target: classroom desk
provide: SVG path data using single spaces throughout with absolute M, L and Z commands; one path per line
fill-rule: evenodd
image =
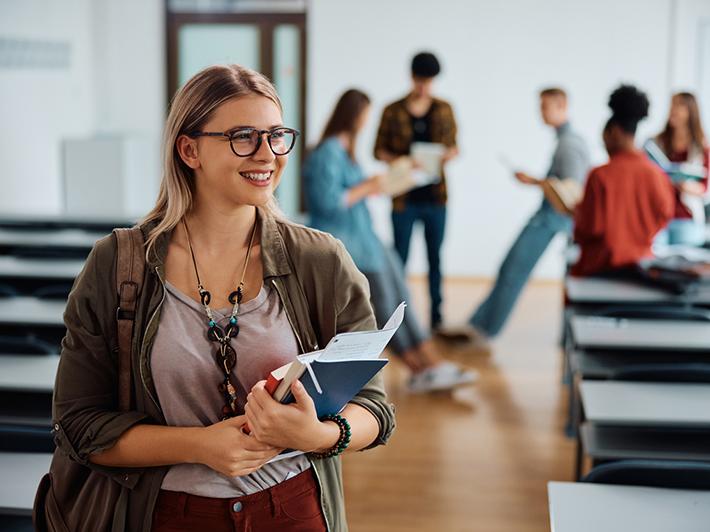
M 626 280 L 590 277 L 582 278 L 567 276 L 565 280 L 565 293 L 570 304 L 574 305 L 585 304 L 649 304 L 653 303 L 710 305 L 710 286 L 700 286 L 697 291 L 681 295 L 674 294 L 668 291 Z
M 0 325 L 9 326 L 39 326 L 64 327 L 63 317 L 66 301 L 46 299 L 48 300 L 42 300 L 32 297 L 10 297 L 8 298 L 0 298 Z
M 59 361 L 59 355 L 4 355 L 0 356 L 0 391 L 32 392 L 46 392 L 50 393 L 53 391 L 55 378 Z
M 6 229 L 0 228 L 0 249 L 45 248 L 60 249 L 64 248 L 90 250 L 98 239 L 105 237 L 108 233 L 75 229 L 41 230 L 15 229 Z
M 73 281 L 78 275 L 83 267 L 85 261 L 77 259 L 51 259 L 29 258 L 17 257 L 8 255 L 4 256 L 0 255 L 0 279 L 6 278 L 17 279 L 32 279 L 39 278 L 43 280 L 54 281 Z
M 580 429 L 581 441 L 584 453 L 596 462 L 627 459 L 689 460 L 710 461 L 710 430 L 664 429 L 659 429 L 640 427 L 621 427 L 599 426 L 589 422 L 584 422 Z
M 548 482 L 548 491 L 551 532 L 707 532 L 710 521 L 710 492 L 705 491 L 668 489 L 583 483 L 557 482 Z
M 0 514 L 9 515 L 31 515 L 36 490 L 43 475 L 49 471 L 52 455 L 48 453 L 10 453 L 0 452 L 0 469 L 2 473 L 0 484 Z
M 710 384 L 633 382 L 625 381 L 581 381 L 580 390 L 585 417 L 588 421 L 599 425 L 632 427 L 683 428 L 710 429 Z
M 627 318 L 612 318 L 596 316 L 575 315 L 570 318 L 571 333 L 574 344 L 579 347 L 610 348 L 645 348 L 650 350 L 659 349 L 688 350 L 710 350 L 710 322 L 685 320 L 662 320 Z

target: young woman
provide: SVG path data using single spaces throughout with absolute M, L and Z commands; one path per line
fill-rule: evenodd
M 604 129 L 603 140 L 610 159 L 608 163 L 592 170 L 587 180 L 583 199 L 575 213 L 574 237 L 581 247 L 580 260 L 572 267 L 572 274 L 581 276 L 612 272 L 634 266 L 641 259 L 651 255 L 651 245 L 654 237 L 672 218 L 675 200 L 672 187 L 666 175 L 641 152 L 636 149 L 634 140 L 638 122 L 647 116 L 649 103 L 645 94 L 632 86 L 622 86 L 612 93 L 609 102 L 612 114 Z
M 370 107 L 369 96 L 352 88 L 341 96 L 326 126 L 320 142 L 306 160 L 303 171 L 312 227 L 329 232 L 342 241 L 358 267 L 366 276 L 370 284 L 371 300 L 379 324 L 381 327 L 400 302 L 409 300 L 403 265 L 393 250 L 385 249 L 375 234 L 365 201 L 366 197 L 380 192 L 379 176 L 366 178 L 355 159 L 355 147 L 358 135 L 366 121 Z M 442 360 L 434 351 L 432 343 L 417 321 L 414 311 L 410 308 L 405 314 L 405 319 L 390 343 L 391 350 L 405 362 L 412 372 L 409 388 L 413 393 L 451 388 L 474 381 L 474 373 Z
M 54 395 L 54 419 L 59 449 L 84 465 L 102 471 L 126 487 L 115 508 L 114 529 L 137 531 L 200 530 L 231 531 L 247 525 L 251 531 L 347 531 L 339 456 L 346 431 L 352 431 L 347 453 L 385 443 L 394 427 L 393 411 L 386 399 L 380 375 L 374 378 L 334 420 L 318 420 L 312 400 L 299 385 L 293 388 L 296 404 L 280 405 L 263 388 L 267 373 L 303 353 L 325 345 L 338 332 L 375 329 L 366 283 L 341 244 L 328 235 L 288 223 L 277 215 L 272 198 L 299 133 L 282 125 L 282 107 L 274 88 L 263 75 L 236 65 L 210 67 L 195 75 L 175 96 L 166 124 L 163 180 L 157 204 L 140 227 L 146 239 L 147 270 L 136 315 L 139 355 L 134 361 L 132 412 L 118 412 L 115 358 L 111 348 L 116 344 L 115 239 L 108 238 L 98 242 L 71 294 L 65 316 L 67 327 Z M 309 453 L 269 463 L 284 448 Z M 248 423 L 250 435 L 241 429 Z
M 704 177 L 699 180 L 689 179 L 675 183 L 676 203 L 674 218 L 668 226 L 667 239 L 669 244 L 679 244 L 702 245 L 705 241 L 705 197 L 707 190 L 710 165 L 710 150 L 702 128 L 699 108 L 695 97 L 692 93 L 682 92 L 673 95 L 668 120 L 665 128 L 654 140 L 671 162 L 688 163 L 704 168 Z

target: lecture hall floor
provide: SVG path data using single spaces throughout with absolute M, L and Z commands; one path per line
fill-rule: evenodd
M 503 335 L 495 344 L 490 358 L 472 351 L 452 349 L 445 351 L 447 358 L 475 367 L 480 373 L 480 380 L 474 387 L 461 389 L 453 394 L 416 396 L 407 394 L 404 388 L 406 376 L 396 362 L 387 366 L 386 380 L 389 394 L 397 409 L 398 428 L 389 444 L 374 451 L 346 457 L 344 471 L 348 518 L 352 532 L 538 532 L 549 531 L 546 483 L 550 480 L 572 480 L 574 443 L 563 435 L 567 393 L 561 384 L 561 354 L 557 345 L 561 316 L 561 284 L 537 281 L 527 288 Z M 445 316 L 467 315 L 488 289 L 487 282 L 449 281 L 445 288 Z M 415 279 L 412 286 L 417 311 L 423 310 L 425 284 Z

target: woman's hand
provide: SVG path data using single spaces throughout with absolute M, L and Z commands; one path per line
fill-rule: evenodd
M 200 444 L 197 450 L 197 461 L 228 477 L 244 476 L 254 472 L 264 465 L 267 461 L 279 454 L 284 449 L 266 443 L 242 432 L 242 428 L 247 422 L 246 416 L 242 415 L 219 422 L 204 428 L 199 440 Z
M 369 195 L 377 195 L 383 193 L 383 181 L 384 177 L 378 174 L 377 175 L 373 175 L 366 180 L 368 184 L 369 190 Z
M 541 185 L 542 180 L 536 178 L 524 172 L 515 172 L 514 177 L 520 182 L 527 185 Z
M 293 383 L 291 389 L 296 402 L 285 405 L 274 400 L 264 387 L 266 381 L 259 381 L 248 396 L 245 412 L 252 435 L 258 440 L 280 448 L 289 448 L 307 452 L 324 450 L 333 446 L 339 438 L 340 434 L 339 426 L 332 422 L 322 422 L 318 419 L 313 401 L 299 380 Z
M 705 191 L 705 188 L 701 182 L 691 179 L 687 179 L 678 183 L 678 187 L 680 191 L 691 195 L 700 196 L 704 195 Z

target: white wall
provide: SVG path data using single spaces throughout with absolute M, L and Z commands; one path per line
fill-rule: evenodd
M 93 90 L 91 60 L 91 0 L 68 0 L 61 2 L 33 0 L 3 0 L 0 21 L 0 37 L 7 39 L 37 40 L 69 44 L 69 68 L 26 68 L 0 67 L 0 157 L 2 172 L 0 179 L 0 212 L 58 213 L 61 205 L 60 174 L 60 139 L 65 135 L 83 136 L 89 133 L 92 127 L 92 117 L 87 107 L 93 100 Z
M 640 139 L 661 128 L 667 108 L 669 84 L 668 64 L 671 0 L 586 1 L 550 0 L 541 1 L 511 0 L 503 2 L 444 0 L 430 2 L 359 0 L 312 0 L 309 13 L 309 141 L 315 141 L 335 100 L 344 89 L 354 85 L 368 92 L 373 100 L 373 115 L 360 144 L 361 161 L 371 172 L 380 169 L 370 155 L 382 105 L 405 94 L 408 87 L 408 68 L 411 55 L 424 48 L 439 54 L 444 67 L 435 91 L 453 103 L 459 121 L 461 157 L 449 166 L 450 195 L 448 229 L 444 253 L 444 271 L 454 275 L 493 275 L 509 244 L 540 201 L 539 194 L 515 183 L 497 159 L 502 152 L 530 172 L 541 176 L 546 171 L 555 136 L 539 122 L 537 92 L 543 86 L 559 84 L 570 91 L 573 124 L 589 140 L 595 164 L 606 160 L 599 134 L 609 113 L 605 103 L 611 90 L 622 82 L 631 82 L 646 90 L 652 102 L 651 117 L 639 128 Z M 536 274 L 545 278 L 560 275 L 559 240 L 540 262 Z M 386 201 L 376 201 L 378 227 L 384 237 L 390 234 Z M 411 271 L 426 271 L 422 238 L 416 239 Z
M 29 39 L 68 43 L 70 47 L 69 68 L 63 69 L 0 67 L 0 160 L 2 164 L 0 213 L 55 214 L 61 212 L 63 202 L 61 180 L 61 141 L 66 138 L 83 138 L 94 135 L 129 135 L 143 142 L 151 155 L 140 162 L 145 178 L 143 187 L 131 187 L 131 211 L 144 212 L 154 201 L 159 169 L 159 138 L 164 117 L 164 38 L 163 5 L 161 1 L 121 0 L 1 0 L 0 38 Z M 102 186 L 99 174 L 95 186 Z

